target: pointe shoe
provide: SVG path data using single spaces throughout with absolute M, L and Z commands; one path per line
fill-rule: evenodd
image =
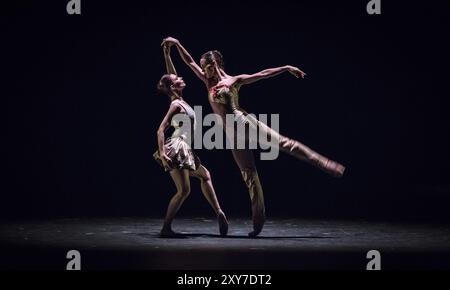
M 253 217 L 253 228 L 254 230 L 247 235 L 251 238 L 254 238 L 262 231 L 265 221 L 265 215 L 258 217 Z
M 334 177 L 340 178 L 342 177 L 344 173 L 346 168 L 341 164 L 327 158 L 319 158 L 317 161 L 317 165 L 320 169 Z
M 228 232 L 228 222 L 224 213 L 222 212 L 220 212 L 217 217 L 218 219 L 219 227 L 219 231 L 221 236 L 226 236 Z

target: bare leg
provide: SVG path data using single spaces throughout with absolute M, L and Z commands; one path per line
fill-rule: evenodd
M 221 208 L 219 203 L 212 183 L 211 176 L 207 168 L 202 165 L 195 171 L 189 173 L 191 174 L 189 175 L 199 178 L 201 182 L 201 186 L 202 192 L 205 197 L 215 212 L 217 216 L 219 223 L 219 230 L 221 235 L 224 236 L 228 233 L 228 223 L 225 215 Z
M 180 170 L 174 169 L 169 172 L 176 186 L 177 190 L 176 194 L 172 197 L 169 203 L 163 227 L 161 231 L 161 236 L 172 236 L 176 234 L 171 229 L 172 222 L 176 214 L 184 201 L 190 193 L 190 188 L 189 173 L 187 169 Z

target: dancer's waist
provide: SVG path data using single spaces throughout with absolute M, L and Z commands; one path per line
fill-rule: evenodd
M 188 138 L 192 135 L 191 132 L 183 131 L 179 130 L 175 130 L 170 137 L 167 138 L 167 141 L 169 141 L 173 139 L 180 139 L 185 141 L 189 141 L 190 138 Z

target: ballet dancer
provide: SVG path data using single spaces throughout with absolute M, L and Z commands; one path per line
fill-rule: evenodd
M 195 113 L 191 106 L 184 100 L 182 92 L 186 85 L 182 78 L 178 76 L 170 56 L 170 47 L 163 44 L 163 48 L 167 74 L 163 75 L 157 85 L 158 91 L 168 96 L 171 101 L 168 111 L 157 130 L 158 149 L 153 155 L 155 159 L 165 170 L 169 172 L 175 184 L 177 190 L 174 196 L 170 200 L 162 229 L 160 233 L 161 237 L 174 237 L 179 235 L 172 230 L 172 223 L 175 216 L 182 204 L 190 193 L 190 177 L 195 177 L 201 180 L 201 189 L 205 197 L 214 210 L 218 219 L 220 236 L 226 236 L 228 229 L 228 223 L 226 217 L 219 204 L 212 182 L 210 173 L 206 167 L 201 164 L 200 160 L 193 150 L 189 141 L 195 125 Z M 189 118 L 192 127 L 187 129 L 176 120 L 177 114 L 183 114 Z M 172 125 L 175 130 L 171 136 L 166 139 L 165 132 Z
M 239 91 L 242 86 L 264 79 L 276 76 L 284 72 L 288 72 L 298 78 L 304 78 L 306 74 L 296 67 L 288 65 L 280 67 L 266 69 L 253 74 L 242 74 L 234 76 L 227 74 L 224 69 L 223 55 L 217 50 L 209 51 L 201 56 L 200 65 L 196 63 L 189 53 L 176 38 L 168 37 L 163 40 L 164 45 L 175 45 L 184 62 L 190 67 L 198 78 L 203 81 L 207 89 L 209 102 L 214 112 L 220 116 L 227 136 L 233 133 L 232 139 L 236 140 L 236 131 L 233 124 L 226 126 L 226 114 L 233 114 L 235 119 L 250 125 L 270 136 L 272 140 L 276 140 L 281 151 L 287 153 L 324 171 L 335 177 L 342 177 L 346 169 L 343 165 L 320 154 L 298 141 L 285 137 L 258 120 L 239 106 Z M 262 230 L 265 220 L 265 211 L 263 191 L 256 167 L 252 150 L 248 149 L 239 149 L 233 148 L 232 153 L 250 194 L 252 208 L 253 230 L 249 233 L 249 237 L 256 237 Z

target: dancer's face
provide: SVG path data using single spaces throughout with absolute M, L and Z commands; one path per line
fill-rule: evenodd
M 214 62 L 210 62 L 208 63 L 203 57 L 200 61 L 200 65 L 207 79 L 209 79 L 215 76 L 216 74 L 216 72 Z
M 171 89 L 175 91 L 180 92 L 184 89 L 186 85 L 182 78 L 182 77 L 177 76 L 173 74 L 171 76 L 172 82 Z

